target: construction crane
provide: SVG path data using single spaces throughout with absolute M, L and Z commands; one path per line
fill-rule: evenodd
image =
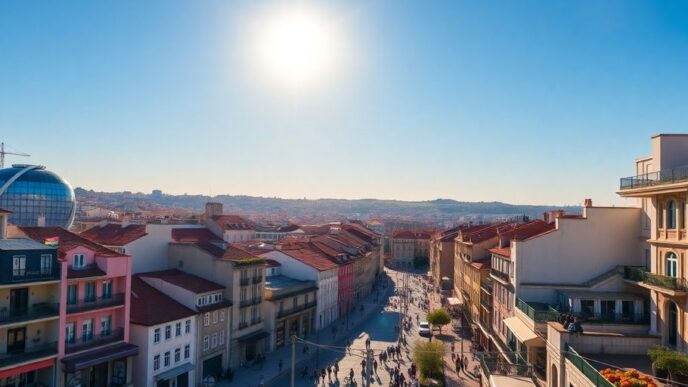
M 4 142 L 0 142 L 0 169 L 5 167 L 4 166 L 5 155 L 10 155 L 28 157 L 31 155 L 25 153 L 7 152 L 5 150 L 5 146 Z

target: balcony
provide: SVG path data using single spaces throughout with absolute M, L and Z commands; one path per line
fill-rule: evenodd
M 255 276 L 257 277 L 253 277 L 253 284 L 257 284 L 262 282 L 263 277 L 261 276 Z
M 497 270 L 491 267 L 490 272 L 491 276 L 506 283 L 510 283 L 510 279 L 508 274 Z
M 515 377 L 517 376 L 531 378 L 533 370 L 532 366 L 525 361 L 520 356 L 516 355 L 514 364 L 510 364 L 502 359 L 499 354 L 485 354 L 480 356 L 480 364 L 483 374 L 489 379 L 490 375 L 510 376 Z
M 66 340 L 66 352 L 71 353 L 88 349 L 123 340 L 124 336 L 124 328 L 118 328 L 110 331 L 109 334 L 103 335 L 104 334 L 96 335 L 93 334 L 88 336 L 74 337 L 70 339 Z
M 658 185 L 684 182 L 688 181 L 688 166 L 680 166 L 680 167 L 665 169 L 655 172 L 634 176 L 622 178 L 620 180 L 620 189 L 621 191 L 639 188 L 649 187 Z
M 247 277 L 243 278 L 240 278 L 240 286 L 245 286 L 249 285 L 250 281 L 251 280 Z
M 35 303 L 29 307 L 26 311 L 19 313 L 13 313 L 4 308 L 0 312 L 0 325 L 3 325 L 28 322 L 28 321 L 34 320 L 57 317 L 59 316 L 59 304 L 55 303 Z
M 259 304 L 262 302 L 262 297 L 259 296 L 252 299 L 241 300 L 240 302 L 240 306 L 241 308 Z
M 255 318 L 257 319 L 252 319 L 250 324 L 251 326 L 259 324 L 263 322 L 262 318 Z
M 316 301 L 311 301 L 311 302 L 304 304 L 299 305 L 295 308 L 290 308 L 292 309 L 278 311 L 277 316 L 277 318 L 281 318 L 300 312 L 313 307 L 316 305 Z
M 688 282 L 683 278 L 679 278 L 656 274 L 646 271 L 643 267 L 624 266 L 624 278 L 631 281 L 635 282 L 639 285 L 662 293 L 674 296 L 681 295 L 685 295 L 688 291 Z
M 108 298 L 98 298 L 92 301 L 88 301 L 82 300 L 75 303 L 67 303 L 67 313 L 79 313 L 92 310 L 116 306 L 124 305 L 125 299 L 123 292 L 118 294 L 114 294 Z
M 249 326 L 249 323 L 245 321 L 241 321 L 243 322 L 239 322 L 238 327 L 239 329 L 243 329 Z
M 532 321 L 537 322 L 557 321 L 561 312 L 548 305 L 543 303 L 528 303 L 524 301 L 517 297 L 516 302 L 516 307 L 529 317 Z
M 0 368 L 9 367 L 15 365 L 29 362 L 57 355 L 57 343 L 55 342 L 45 344 L 31 347 L 20 353 L 8 353 L 0 354 Z
M 492 299 L 493 298 L 482 295 L 481 295 L 480 299 L 480 303 L 482 307 L 489 311 L 492 311 Z
M 599 387 L 614 387 L 614 384 L 608 381 L 592 366 L 584 359 L 570 346 L 566 344 L 565 358 L 568 360 L 577 368 L 591 381 L 594 386 Z
M 482 292 L 487 293 L 485 294 L 491 295 L 493 291 L 493 285 L 492 281 L 488 278 L 486 279 L 481 281 L 480 287 Z
M 632 324 L 646 325 L 650 323 L 650 317 L 649 313 L 619 313 L 621 314 L 613 313 L 573 313 L 574 316 L 578 318 L 581 322 L 586 323 Z

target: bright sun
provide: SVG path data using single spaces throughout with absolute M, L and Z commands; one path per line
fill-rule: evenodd
M 320 81 L 334 68 L 337 51 L 337 42 L 332 24 L 328 22 L 325 16 L 311 9 L 301 7 L 281 10 L 266 17 L 260 25 L 258 47 L 259 58 L 261 66 L 268 76 L 279 82 L 292 86 L 302 87 Z

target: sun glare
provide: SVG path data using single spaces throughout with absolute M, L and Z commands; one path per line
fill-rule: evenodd
M 335 64 L 335 59 L 337 42 L 332 24 L 328 22 L 326 17 L 314 10 L 301 7 L 276 12 L 263 19 L 259 26 L 259 36 L 258 49 L 260 64 L 266 75 L 279 82 L 292 86 L 302 87 L 321 81 L 332 71 Z

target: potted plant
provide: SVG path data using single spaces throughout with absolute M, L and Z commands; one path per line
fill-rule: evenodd
M 660 362 L 658 367 L 658 360 L 663 357 L 671 353 L 671 351 L 669 348 L 662 346 L 656 346 L 649 349 L 647 353 L 650 358 L 652 365 L 652 370 L 654 376 L 659 378 L 666 379 L 668 375 L 668 372 L 666 368 L 659 368 L 664 364 Z
M 656 367 L 659 369 L 665 369 L 668 373 L 668 379 L 682 383 L 688 382 L 688 357 L 680 352 L 672 351 L 659 357 L 656 362 Z
M 619 369 L 614 370 L 608 368 L 599 372 L 604 378 L 615 386 L 648 387 L 657 387 L 657 386 L 650 376 L 641 373 L 634 369 L 627 369 L 623 370 Z

